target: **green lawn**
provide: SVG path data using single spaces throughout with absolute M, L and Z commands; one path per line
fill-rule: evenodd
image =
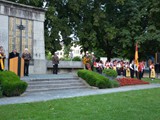
M 141 90 L 133 91 L 116 93 L 100 95 L 72 98 L 55 100 L 44 102 L 32 103 L 24 104 L 4 105 L 0 106 L 0 119 L 3 120 L 160 120 L 160 88 L 155 89 Z
M 158 78 L 152 79 L 148 77 L 144 77 L 143 79 L 142 77 L 142 80 L 152 83 L 160 83 L 160 79 Z

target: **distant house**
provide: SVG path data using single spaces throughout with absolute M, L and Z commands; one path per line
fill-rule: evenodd
M 72 57 L 76 57 L 77 56 L 81 58 L 83 55 L 81 53 L 81 47 L 79 46 L 74 46 L 74 44 L 71 48 L 70 54 L 70 58 L 72 55 Z M 62 47 L 62 50 L 55 52 L 58 54 L 59 58 L 63 58 L 64 56 L 64 47 Z

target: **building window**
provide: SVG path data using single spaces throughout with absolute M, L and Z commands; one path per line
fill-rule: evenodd
M 76 54 L 80 54 L 80 51 L 78 50 L 74 50 L 75 55 Z
M 33 21 L 24 19 L 22 19 L 14 17 L 9 17 L 9 52 L 11 52 L 15 47 L 17 50 L 17 52 L 22 53 L 23 53 L 24 49 L 27 48 L 28 48 L 29 52 L 33 55 Z M 19 27 L 17 27 L 21 25 L 25 26 L 23 27 L 25 28 L 21 31 Z M 20 50 L 21 48 L 21 52 Z M 20 41 L 21 40 L 23 41 Z

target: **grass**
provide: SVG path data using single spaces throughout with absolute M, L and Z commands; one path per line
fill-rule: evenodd
M 141 79 L 150 83 L 160 83 L 160 79 L 156 78 L 154 79 L 148 78 L 150 77 L 145 77 Z
M 0 106 L 0 115 L 1 120 L 160 120 L 160 115 L 159 117 L 160 109 L 160 99 L 159 95 L 160 91 L 160 88 L 155 88 L 157 89 L 140 90 L 125 92 L 116 93 L 100 95 L 89 96 L 85 97 L 81 97 L 62 99 L 43 102 L 32 103 L 22 104 L 4 105 Z

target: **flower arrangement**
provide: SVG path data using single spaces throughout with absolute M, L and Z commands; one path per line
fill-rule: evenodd
M 119 78 L 117 80 L 120 84 L 120 86 L 135 85 L 144 84 L 149 84 L 149 82 L 145 82 L 145 81 L 133 78 Z

